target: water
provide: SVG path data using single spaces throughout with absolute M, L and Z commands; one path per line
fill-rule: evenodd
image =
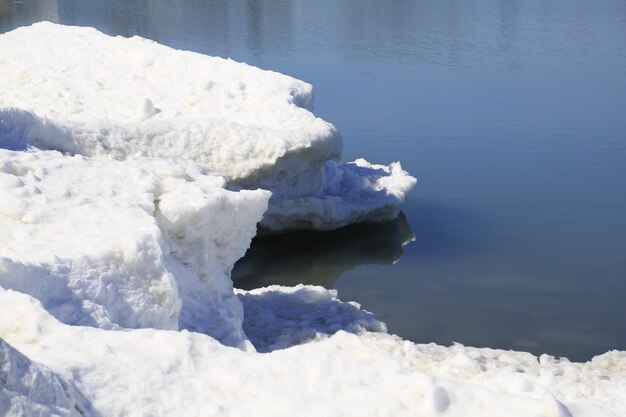
M 302 282 L 337 288 L 344 300 L 355 300 L 387 322 L 391 331 L 417 342 L 458 343 L 554 354 L 582 361 L 610 349 L 626 349 L 626 21 L 626 3 L 622 0 L 530 0 L 524 1 L 468 0 L 380 1 L 369 0 L 283 1 L 21 1 L 0 0 L 0 32 L 41 20 L 94 26 L 109 34 L 140 35 L 179 48 L 228 57 L 305 79 L 316 87 L 316 113 L 337 125 L 344 137 L 346 161 L 362 156 L 381 164 L 400 159 L 404 167 L 419 178 L 418 187 L 404 207 L 404 216 L 392 224 L 356 226 L 332 233 L 301 233 L 270 239 L 258 239 L 233 273 L 236 285 L 247 288 L 274 283 L 291 285 Z

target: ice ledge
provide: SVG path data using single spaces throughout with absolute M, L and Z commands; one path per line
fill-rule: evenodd
M 323 166 L 324 184 L 313 196 L 294 198 L 275 196 L 270 200 L 270 206 L 261 223 L 264 233 L 273 233 L 301 229 L 332 230 L 355 223 L 366 222 L 381 222 L 390 221 L 397 217 L 401 205 L 418 181 L 402 169 L 398 161 L 387 166 L 372 164 L 361 158 L 353 162 L 341 164 L 328 160 Z
M 108 36 L 92 28 L 73 27 L 43 22 L 0 35 L 0 139 L 3 147 L 13 149 L 40 148 L 104 159 L 171 159 L 194 162 L 211 172 L 226 178 L 232 190 L 265 188 L 273 193 L 269 211 L 262 225 L 271 232 L 307 228 L 327 230 L 358 222 L 392 220 L 415 182 L 399 165 L 371 165 L 363 161 L 340 165 L 342 139 L 335 127 L 312 114 L 313 96 L 311 85 L 285 75 L 229 60 L 174 49 L 138 37 L 128 38 Z

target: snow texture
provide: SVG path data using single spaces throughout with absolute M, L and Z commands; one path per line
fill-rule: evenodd
M 78 392 L 66 381 L 45 367 L 33 362 L 10 346 L 0 338 L 0 414 L 5 417 L 18 417 L 22 416 L 37 417 L 57 416 L 62 417 L 74 417 L 91 415 L 86 410 L 84 400 Z
M 582 365 L 544 355 L 538 358 L 527 353 L 455 346 L 417 345 L 382 332 L 356 335 L 340 330 L 330 337 L 321 335 L 310 343 L 268 353 L 251 353 L 228 347 L 203 334 L 150 329 L 139 329 L 121 332 L 62 324 L 48 314 L 36 300 L 24 294 L 0 289 L 0 336 L 30 358 L 44 364 L 59 375 L 73 381 L 94 411 L 107 416 L 220 416 L 224 415 L 287 416 L 440 416 L 583 417 L 626 416 L 626 352 L 609 352 Z M 285 289 L 285 297 L 293 296 L 294 290 Z
M 195 162 L 228 180 L 231 189 L 266 189 L 272 192 L 271 208 L 264 221 L 265 231 L 274 232 L 300 228 L 331 229 L 362 221 L 387 221 L 397 216 L 398 208 L 416 182 L 396 163 L 386 167 L 359 161 L 355 164 L 336 165 L 341 154 L 342 140 L 335 127 L 312 114 L 313 93 L 311 85 L 287 76 L 229 60 L 170 48 L 140 37 L 127 38 L 107 36 L 92 28 L 68 27 L 45 22 L 18 29 L 0 36 L 0 131 L 7 149 L 23 149 L 31 146 L 99 158 L 131 159 L 144 158 L 170 158 Z
M 361 335 L 367 331 L 386 332 L 386 325 L 375 318 L 373 314 L 360 309 L 360 304 L 343 302 L 338 299 L 336 290 L 328 290 L 322 287 L 300 285 L 293 287 L 274 286 L 248 291 L 238 291 L 238 295 L 244 306 L 245 313 L 243 327 L 246 334 L 259 352 L 265 352 L 287 348 L 314 340 L 325 335 L 331 335 L 341 330 Z
M 40 300 L 55 317 L 68 324 L 87 325 L 110 329 L 150 327 L 165 329 L 185 328 L 208 333 L 228 344 L 239 345 L 246 340 L 241 328 L 243 313 L 241 304 L 234 295 L 229 275 L 235 261 L 243 255 L 256 231 L 256 224 L 266 209 L 269 193 L 263 190 L 234 192 L 223 189 L 224 179 L 203 174 L 199 166 L 160 161 L 127 163 L 113 160 L 92 160 L 79 156 L 69 157 L 53 151 L 19 152 L 0 150 L 0 234 L 3 238 L 0 247 L 0 285 L 30 294 Z
M 399 163 L 393 163 L 389 166 L 371 164 L 363 159 L 359 159 L 354 162 L 339 165 L 333 161 L 326 162 L 323 170 L 325 183 L 314 195 L 294 198 L 288 197 L 277 199 L 271 204 L 262 224 L 267 230 L 275 232 L 287 229 L 301 229 L 330 230 L 349 224 L 370 221 L 387 221 L 398 217 L 400 206 L 416 183 L 415 179 L 402 169 Z

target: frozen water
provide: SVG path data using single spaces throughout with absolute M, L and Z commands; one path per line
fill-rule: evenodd
M 0 285 L 33 295 L 58 319 L 68 324 L 89 325 L 109 329 L 147 327 L 170 329 L 186 328 L 208 333 L 228 344 L 239 345 L 246 340 L 241 329 L 243 314 L 241 304 L 234 295 L 229 275 L 234 262 L 243 255 L 256 231 L 256 225 L 266 209 L 269 193 L 263 190 L 234 192 L 224 190 L 224 179 L 203 174 L 199 166 L 160 161 L 127 163 L 113 160 L 92 160 L 82 157 L 69 157 L 53 151 L 13 152 L 0 149 L 0 233 L 3 237 L 0 247 Z
M 397 216 L 400 205 L 416 182 L 396 163 L 389 166 L 371 165 L 361 159 L 352 164 L 335 164 L 341 155 L 342 142 L 336 128 L 312 114 L 313 93 L 311 85 L 284 75 L 228 60 L 170 48 L 142 38 L 110 37 L 90 28 L 64 26 L 45 22 L 18 29 L 0 36 L 0 128 L 4 148 L 19 149 L 30 146 L 99 158 L 131 159 L 146 158 L 169 158 L 196 162 L 206 169 L 227 179 L 231 189 L 267 189 L 273 193 L 269 211 L 263 222 L 266 231 L 276 232 L 299 228 L 332 229 L 361 221 L 387 221 Z

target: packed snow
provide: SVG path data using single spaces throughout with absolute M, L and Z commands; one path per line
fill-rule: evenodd
M 543 355 L 460 346 L 417 345 L 387 333 L 385 324 L 353 302 L 341 302 L 336 291 L 314 286 L 271 286 L 250 291 L 234 290 L 229 276 L 235 262 L 244 255 L 259 224 L 271 231 L 299 228 L 330 229 L 351 222 L 391 219 L 415 182 L 398 164 L 383 166 L 360 161 L 337 165 L 341 143 L 335 128 L 311 114 L 311 86 L 291 78 L 229 61 L 171 49 L 140 38 L 112 38 L 88 28 L 71 28 L 45 23 L 0 35 L 0 353 L 0 415 L 5 416 L 375 416 L 438 416 L 584 417 L 626 416 L 626 352 L 610 351 L 583 364 Z
M 39 299 L 54 316 L 65 323 L 110 328 L 128 328 L 149 327 L 168 329 L 186 328 L 207 333 L 229 344 L 238 345 L 247 341 L 241 330 L 243 313 L 241 304 L 234 294 L 229 274 L 236 260 L 243 255 L 256 231 L 256 225 L 266 209 L 269 192 L 263 190 L 234 192 L 225 190 L 223 178 L 207 175 L 195 164 L 184 165 L 165 161 L 147 161 L 128 163 L 112 160 L 93 160 L 80 156 L 68 157 L 54 151 L 19 152 L 0 150 L 0 235 L 4 237 L 0 250 L 0 286 L 27 293 Z
M 398 216 L 400 206 L 416 183 L 415 179 L 402 169 L 399 163 L 393 163 L 389 166 L 370 164 L 362 158 L 353 162 L 339 165 L 333 161 L 326 162 L 323 168 L 325 183 L 313 196 L 285 197 L 272 201 L 261 225 L 273 232 L 285 229 L 301 229 L 330 230 L 347 224 L 377 220 L 392 220 Z
M 66 381 L 45 367 L 33 362 L 0 339 L 0 414 L 4 416 L 18 416 L 47 417 L 51 416 L 68 417 L 77 417 L 85 414 L 86 410 L 85 402 L 81 395 Z
M 396 163 L 389 166 L 373 165 L 361 160 L 351 164 L 338 164 L 343 142 L 335 127 L 312 114 L 313 97 L 311 85 L 284 75 L 228 60 L 170 48 L 143 38 L 110 37 L 92 28 L 62 26 L 46 22 L 18 29 L 0 36 L 0 128 L 8 148 L 21 149 L 31 146 L 99 158 L 131 159 L 146 158 L 171 158 L 195 162 L 211 172 L 226 178 L 231 189 L 267 189 L 273 194 L 263 225 L 266 232 L 303 228 L 326 230 L 364 221 L 388 221 L 397 216 L 399 207 L 416 181 Z
M 236 290 L 245 310 L 243 329 L 259 352 L 267 352 L 305 343 L 325 335 L 331 335 L 341 330 L 359 334 L 368 331 L 386 332 L 386 325 L 375 318 L 373 314 L 360 309 L 360 304 L 353 302 L 343 302 L 338 299 L 336 290 L 328 290 L 318 286 L 307 286 L 300 284 L 294 287 L 286 287 L 275 285 L 249 291 Z
M 80 392 L 97 415 L 116 416 L 243 416 L 356 416 L 510 416 L 515 417 L 626 416 L 626 352 L 610 352 L 582 365 L 546 356 L 538 358 L 526 353 L 454 346 L 417 345 L 383 333 L 354 334 L 340 330 L 330 337 L 321 335 L 313 342 L 264 354 L 246 352 L 225 346 L 204 334 L 150 329 L 115 331 L 61 324 L 49 314 L 29 295 L 0 289 L 0 337 L 31 358 L 73 384 L 73 389 Z M 65 397 L 55 398 L 57 408 L 68 403 Z

